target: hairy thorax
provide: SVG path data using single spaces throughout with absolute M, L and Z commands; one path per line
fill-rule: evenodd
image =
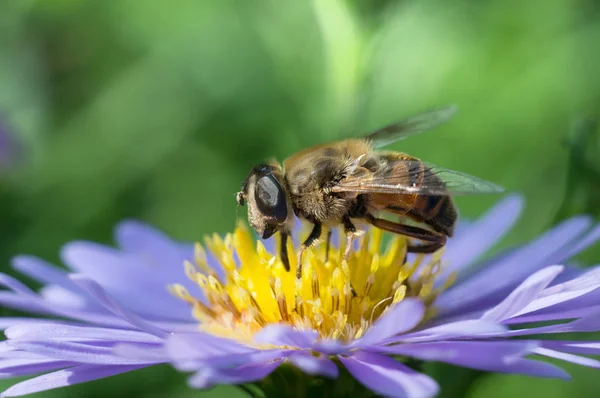
M 368 146 L 361 142 L 353 145 L 353 141 L 341 143 L 336 143 L 325 146 L 316 147 L 300 153 L 284 162 L 286 180 L 295 210 L 298 216 L 309 220 L 335 224 L 340 222 L 342 217 L 346 215 L 355 203 L 356 197 L 331 192 L 330 188 L 345 177 L 349 166 L 356 158 L 368 151 Z

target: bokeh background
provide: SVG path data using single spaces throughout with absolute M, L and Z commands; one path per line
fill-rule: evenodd
M 527 207 L 518 226 L 499 247 L 524 241 L 573 213 L 600 214 L 600 141 L 596 119 L 600 114 L 600 4 L 593 0 L 404 0 L 310 0 L 300 1 L 264 0 L 0 0 L 0 270 L 10 273 L 10 257 L 22 253 L 34 254 L 59 263 L 59 246 L 70 239 L 87 239 L 110 243 L 113 225 L 124 218 L 138 218 L 156 225 L 179 239 L 200 240 L 204 233 L 231 231 L 237 218 L 234 195 L 250 166 L 274 155 L 280 159 L 306 146 L 362 133 L 429 108 L 456 103 L 461 112 L 443 128 L 391 146 L 438 164 L 480 176 L 527 196 Z M 524 377 L 484 374 L 434 363 L 426 368 L 442 383 L 442 397 L 550 396 L 598 396 L 599 371 L 564 365 L 574 375 L 574 382 L 536 380 Z M 203 393 L 187 389 L 184 376 L 165 366 L 37 395 L 41 397 L 193 397 L 244 396 L 230 386 Z M 476 217 L 499 197 L 459 198 L 462 217 Z M 580 257 L 583 264 L 600 260 L 598 247 Z M 1 390 L 15 381 L 0 381 Z

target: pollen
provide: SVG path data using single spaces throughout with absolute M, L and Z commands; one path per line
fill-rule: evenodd
M 206 238 L 204 246 L 196 244 L 193 262 L 184 263 L 186 276 L 203 292 L 203 298 L 197 298 L 182 285 L 168 286 L 172 294 L 190 304 L 193 316 L 198 319 L 200 328 L 208 333 L 250 342 L 254 333 L 271 323 L 285 323 L 299 329 L 316 330 L 322 338 L 333 338 L 348 341 L 358 338 L 391 306 L 409 297 L 418 297 L 427 305 L 429 316 L 435 312 L 433 304 L 438 295 L 453 282 L 452 276 L 439 286 L 434 283 L 442 268 L 442 250 L 427 256 L 418 253 L 407 260 L 407 239 L 399 235 L 391 235 L 384 245 L 382 231 L 374 228 L 359 237 L 357 246 L 345 260 L 343 243 L 331 246 L 328 254 L 324 244 L 305 252 L 302 279 L 298 280 L 295 275 L 295 256 L 290 256 L 291 271 L 286 271 L 277 254 L 279 247 L 271 254 L 260 241 L 255 241 L 247 227 L 239 225 L 233 233 L 222 237 L 215 234 Z M 295 253 L 292 241 L 288 241 L 288 253 Z M 216 272 L 213 264 L 208 262 L 216 261 L 223 272 Z

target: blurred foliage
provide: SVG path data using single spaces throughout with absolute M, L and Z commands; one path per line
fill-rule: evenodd
M 199 239 L 205 233 L 230 231 L 236 218 L 234 195 L 250 166 L 274 155 L 281 159 L 305 146 L 359 134 L 431 107 L 455 102 L 462 110 L 453 121 L 439 129 L 392 146 L 432 162 L 480 176 L 525 194 L 529 203 L 519 226 L 502 244 L 506 245 L 529 239 L 563 217 L 582 212 L 598 215 L 600 132 L 592 127 L 600 114 L 600 5 L 594 0 L 454 0 L 322 0 L 302 1 L 260 0 L 183 0 L 167 2 L 156 0 L 3 0 L 0 4 L 0 114 L 19 148 L 17 164 L 0 171 L 0 260 L 8 272 L 10 256 L 27 252 L 58 262 L 59 245 L 71 239 L 91 239 L 110 243 L 113 224 L 125 218 L 138 218 L 157 225 L 179 239 Z M 473 372 L 463 370 L 439 371 L 444 390 L 458 396 L 522 395 L 544 391 L 550 396 L 594 396 L 592 370 L 574 369 L 574 383 L 540 381 L 510 376 L 487 375 L 472 386 Z M 163 367 L 38 396 L 149 396 L 198 396 L 183 387 L 183 378 Z M 498 197 L 473 197 L 458 200 L 464 217 L 477 216 Z M 588 262 L 598 258 L 598 248 L 583 256 Z M 584 128 L 571 127 L 579 120 L 593 120 Z M 453 380 L 460 380 L 461 389 L 452 389 Z

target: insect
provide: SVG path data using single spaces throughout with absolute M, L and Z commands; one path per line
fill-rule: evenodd
M 452 199 L 454 195 L 494 193 L 503 191 L 499 186 L 472 176 L 424 162 L 405 153 L 377 149 L 406 137 L 429 130 L 449 120 L 457 110 L 454 106 L 432 110 L 382 128 L 360 139 L 351 139 L 315 146 L 301 151 L 284 160 L 283 165 L 275 161 L 255 166 L 249 173 L 236 197 L 240 206 L 248 205 L 248 217 L 251 225 L 264 240 L 280 232 L 280 257 L 286 270 L 290 269 L 286 243 L 291 231 L 294 215 L 313 224 L 312 231 L 297 251 L 296 277 L 302 278 L 302 253 L 318 242 L 324 226 L 330 228 L 343 226 L 346 236 L 345 257 L 349 256 L 354 239 L 358 236 L 355 222 L 367 223 L 383 230 L 415 239 L 421 243 L 408 245 L 408 252 L 431 253 L 441 248 L 452 235 L 457 218 L 457 212 Z M 381 217 L 382 213 L 398 218 L 396 222 Z M 327 236 L 327 246 L 331 235 L 330 231 Z

